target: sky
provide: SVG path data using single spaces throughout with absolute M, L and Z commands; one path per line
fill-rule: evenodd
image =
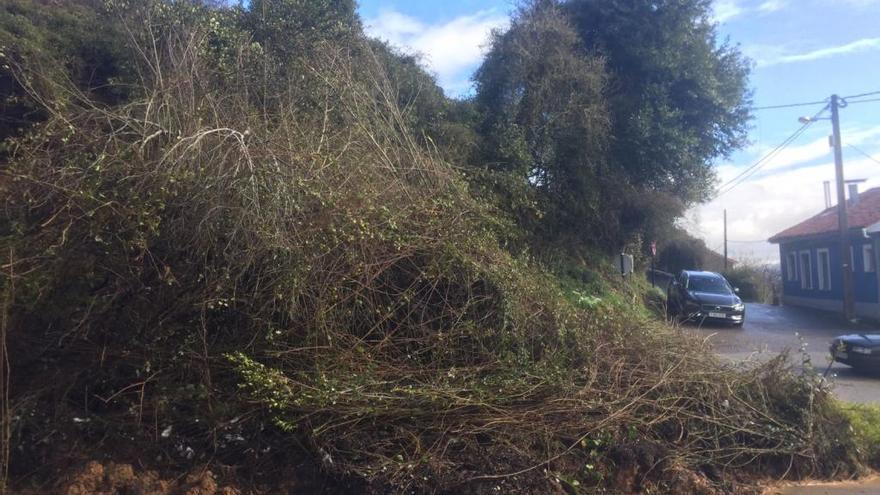
M 832 94 L 847 96 L 880 91 L 880 0 L 715 0 L 713 13 L 720 39 L 736 46 L 753 61 L 750 82 L 755 107 L 826 100 Z M 832 128 L 829 120 L 817 120 L 785 149 L 761 163 L 755 172 L 730 189 L 729 183 L 802 127 L 797 117 L 814 115 L 823 108 L 824 102 L 809 106 L 754 111 L 749 146 L 715 163 L 721 195 L 688 211 L 681 224 L 719 253 L 723 246 L 723 210 L 728 210 L 728 253 L 738 261 L 778 262 L 778 249 L 765 241 L 768 237 L 821 211 L 825 207 L 823 181 L 832 181 L 832 204 L 836 204 L 833 157 L 827 140 Z M 515 3 L 510 0 L 361 0 L 359 9 L 369 33 L 407 51 L 421 55 L 423 64 L 431 71 L 449 96 L 466 96 L 472 93 L 471 75 L 481 62 L 491 30 L 505 28 Z M 859 100 L 880 99 L 879 94 L 847 100 L 851 103 L 840 111 L 845 179 L 867 179 L 860 189 L 880 187 L 880 101 L 855 103 Z

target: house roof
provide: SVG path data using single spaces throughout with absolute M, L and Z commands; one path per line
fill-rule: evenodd
M 838 218 L 837 207 L 833 206 L 806 220 L 776 234 L 769 239 L 772 244 L 796 238 L 834 233 L 838 231 Z M 865 191 L 859 194 L 857 203 L 847 205 L 847 217 L 849 227 L 853 229 L 860 228 L 867 228 L 880 222 L 880 186 Z

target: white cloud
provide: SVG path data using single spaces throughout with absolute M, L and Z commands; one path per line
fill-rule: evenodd
M 786 168 L 800 164 L 804 164 L 827 156 L 830 152 L 829 145 L 827 137 L 823 137 L 802 145 L 794 146 L 790 146 L 778 152 L 771 158 L 762 164 L 761 169 L 764 174 L 777 170 Z M 760 147 L 762 156 L 770 152 L 773 148 L 769 146 Z
M 420 54 L 428 68 L 437 75 L 439 84 L 450 94 L 459 94 L 466 91 L 470 86 L 469 78 L 472 71 L 482 59 L 492 30 L 505 27 L 509 21 L 508 17 L 493 10 L 483 10 L 470 15 L 459 16 L 447 22 L 438 24 L 426 24 L 417 19 L 395 11 L 384 11 L 378 16 L 365 22 L 368 34 L 377 38 L 382 39 L 403 50 Z
M 723 237 L 723 210 L 728 209 L 728 238 L 733 241 L 762 241 L 758 242 L 729 242 L 729 253 L 732 258 L 778 263 L 778 247 L 763 241 L 771 236 L 814 215 L 824 209 L 823 181 L 832 181 L 832 203 L 836 202 L 833 186 L 835 178 L 833 161 L 826 137 L 799 146 L 788 148 L 759 173 L 744 182 L 728 193 L 706 204 L 693 208 L 688 212 L 686 225 L 693 234 L 704 239 L 710 248 L 721 250 Z M 880 166 L 875 162 L 845 147 L 844 152 L 846 178 L 868 178 L 868 183 L 860 185 L 862 190 L 880 185 Z M 880 126 L 867 128 L 843 130 L 844 144 L 858 145 L 872 156 L 880 156 Z M 743 170 L 742 166 L 725 165 L 718 168 L 721 181 L 730 179 Z
M 718 23 L 722 23 L 749 13 L 757 12 L 766 14 L 778 11 L 788 6 L 789 0 L 765 0 L 758 4 L 746 5 L 743 0 L 714 0 L 712 11 L 712 21 Z
M 745 9 L 735 0 L 715 0 L 713 7 L 712 20 L 717 23 L 722 23 L 738 16 L 745 12 Z
M 367 22 L 367 31 L 371 34 L 392 41 L 399 41 L 404 38 L 420 32 L 424 29 L 423 24 L 415 19 L 395 11 L 383 11 L 378 17 Z
M 789 1 L 785 0 L 767 0 L 762 3 L 757 8 L 760 12 L 769 13 L 775 12 L 780 10 L 786 7 Z
M 755 173 L 754 178 L 758 178 L 790 169 L 809 165 L 816 161 L 830 156 L 831 150 L 827 135 L 801 145 L 789 146 L 777 153 L 771 158 L 760 165 L 760 172 Z M 880 146 L 880 126 L 864 128 L 850 128 L 842 130 L 843 142 L 844 146 L 848 145 L 861 146 L 867 143 L 870 146 Z M 716 169 L 721 183 L 723 184 L 739 176 L 746 168 L 741 164 L 723 164 Z M 763 145 L 754 147 L 749 150 L 749 155 L 754 158 L 749 166 L 773 150 L 774 146 Z
M 835 56 L 880 49 L 880 38 L 864 38 L 846 44 L 818 49 L 801 53 L 791 53 L 789 49 L 759 45 L 750 46 L 745 48 L 746 54 L 755 60 L 759 67 L 765 67 L 775 65 L 817 60 Z

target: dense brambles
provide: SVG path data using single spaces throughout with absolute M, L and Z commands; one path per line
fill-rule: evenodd
M 432 126 L 400 110 L 400 88 L 390 75 L 406 69 L 360 35 L 346 2 L 284 2 L 286 16 L 314 14 L 324 27 L 288 42 L 304 50 L 286 51 L 285 30 L 261 23 L 258 13 L 182 2 L 113 3 L 107 14 L 125 32 L 138 80 L 124 103 L 104 104 L 81 92 L 9 145 L 10 159 L 1 169 L 0 258 L 10 370 L 11 481 L 22 487 L 56 483 L 59 472 L 98 456 L 173 474 L 204 467 L 242 488 L 376 492 L 546 492 L 553 489 L 694 491 L 733 488 L 731 474 L 828 475 L 856 469 L 847 422 L 832 405 L 823 381 L 787 368 L 782 359 L 755 369 L 732 369 L 717 362 L 704 346 L 634 311 L 644 294 L 613 279 L 598 260 L 572 263 L 562 280 L 529 257 L 511 254 L 500 240 L 516 237 L 518 228 L 472 192 L 466 180 L 426 138 Z

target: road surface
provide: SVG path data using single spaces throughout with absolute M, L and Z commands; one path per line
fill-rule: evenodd
M 880 327 L 873 325 L 851 326 L 834 314 L 789 306 L 776 306 L 748 303 L 746 307 L 746 321 L 742 328 L 722 326 L 706 326 L 684 325 L 684 330 L 710 339 L 716 352 L 726 358 L 739 361 L 749 359 L 768 359 L 786 349 L 791 349 L 793 359 L 800 359 L 799 349 L 803 343 L 815 367 L 823 372 L 829 363 L 829 342 L 834 336 L 856 332 L 880 332 Z M 829 374 L 834 375 L 835 393 L 843 400 L 860 403 L 880 403 L 880 377 L 862 374 L 843 364 L 833 363 Z

